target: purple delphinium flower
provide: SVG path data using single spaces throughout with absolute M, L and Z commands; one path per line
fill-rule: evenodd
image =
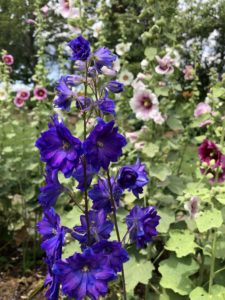
M 113 63 L 117 58 L 117 56 L 111 52 L 108 48 L 102 47 L 98 49 L 93 53 L 93 55 L 95 62 L 96 69 L 100 72 L 101 72 L 101 68 L 104 66 L 111 68 L 113 67 Z
M 136 163 L 132 165 L 128 165 L 121 168 L 119 172 L 118 179 L 118 183 L 122 189 L 126 189 L 132 190 L 133 194 L 138 198 L 139 198 L 139 193 L 143 193 L 143 186 L 145 186 L 149 181 L 147 174 L 145 170 L 145 165 L 141 163 L 139 159 L 137 159 Z
M 77 300 L 82 300 L 87 296 L 94 300 L 98 300 L 100 296 L 105 296 L 107 292 L 108 288 L 108 282 L 116 278 L 115 272 L 106 264 L 107 260 L 106 256 L 95 254 L 91 248 L 87 248 L 82 254 L 76 252 L 74 255 L 62 260 L 55 263 L 53 267 L 53 271 L 59 278 L 62 284 L 62 289 L 64 294 L 68 296 Z
M 80 96 L 76 98 L 76 107 L 81 110 L 84 111 L 90 110 L 92 108 L 93 102 L 91 99 L 91 98 L 86 97 L 86 99 L 84 96 Z
M 107 179 L 103 179 L 99 178 L 98 183 L 94 185 L 92 189 L 88 192 L 88 196 L 93 200 L 93 204 L 92 208 L 97 210 L 102 209 L 104 209 L 106 213 L 108 213 L 112 211 L 110 190 Z M 119 201 L 123 192 L 123 191 L 116 182 L 114 178 L 112 176 L 110 179 L 112 190 L 113 198 L 117 206 L 119 206 Z
M 210 165 L 210 161 L 213 160 L 215 161 L 214 167 L 217 167 L 221 165 L 221 160 L 222 154 L 215 143 L 207 139 L 205 139 L 198 149 L 199 159 L 200 157 L 201 162 L 204 162 Z
M 121 83 L 117 81 L 111 81 L 106 84 L 106 88 L 110 91 L 114 93 L 119 93 L 123 92 L 124 88 L 124 85 Z
M 38 200 L 42 207 L 46 209 L 51 207 L 54 206 L 57 200 L 57 199 L 62 192 L 64 188 L 63 185 L 60 184 L 58 180 L 58 170 L 56 169 L 53 170 L 49 168 L 47 168 L 46 171 L 46 185 L 40 188 L 40 193 L 38 197 Z
M 49 300 L 58 300 L 59 294 L 60 283 L 56 275 L 52 272 L 52 268 L 55 261 L 59 259 L 61 259 L 61 255 L 55 259 L 49 259 L 47 256 L 44 260 L 48 268 L 48 270 L 47 274 L 45 278 L 44 285 L 45 288 L 48 287 L 48 289 L 45 294 L 45 297 Z
M 80 163 L 76 168 L 75 172 L 72 175 L 79 183 L 77 187 L 77 189 L 81 189 L 79 190 L 84 191 L 85 187 L 84 176 L 84 167 L 83 163 Z M 86 188 L 89 188 L 93 178 L 94 174 L 96 174 L 95 170 L 93 168 L 90 164 L 86 164 Z
M 38 222 L 37 227 L 37 231 L 43 236 L 42 241 L 41 247 L 46 253 L 47 257 L 49 257 L 49 259 L 53 259 L 57 258 L 61 255 L 62 249 L 64 242 L 65 229 L 61 226 L 60 222 L 60 218 L 59 216 L 55 211 L 53 207 L 44 211 L 44 215 L 42 220 Z
M 107 220 L 107 215 L 106 213 L 103 209 L 98 211 L 94 211 L 90 210 L 88 213 L 89 218 L 90 234 L 90 242 L 91 246 L 94 243 L 99 241 L 103 239 L 108 239 L 110 236 L 110 234 L 113 229 L 113 224 L 111 221 Z M 81 223 L 81 226 L 76 226 L 73 228 L 75 232 L 72 232 L 72 236 L 80 242 L 83 249 L 87 244 L 88 246 L 88 232 L 87 226 L 86 219 L 84 215 L 81 215 L 80 219 Z
M 73 52 L 71 57 L 69 58 L 72 60 L 77 60 L 86 61 L 88 58 L 90 54 L 90 45 L 89 41 L 82 37 L 84 36 L 80 35 L 75 39 L 71 40 L 68 44 L 70 48 L 71 48 Z
M 36 147 L 40 150 L 41 158 L 42 161 L 46 162 L 48 167 L 59 170 L 67 177 L 71 176 L 74 169 L 78 164 L 80 155 L 81 155 L 82 149 L 81 141 L 73 136 L 70 132 L 65 126 L 63 122 L 59 122 L 57 115 L 54 115 L 52 119 L 53 123 L 49 123 L 49 129 L 41 133 L 41 137 L 37 139 L 36 143 Z
M 116 112 L 115 114 L 115 104 L 114 100 L 113 100 L 109 98 L 108 97 L 106 93 L 104 97 L 104 98 L 101 99 L 97 101 L 97 105 L 100 110 L 103 114 L 107 114 L 107 113 L 111 114 L 115 116 Z
M 159 224 L 160 216 L 157 215 L 157 212 L 154 206 L 144 207 L 146 208 L 141 208 L 140 206 L 136 205 L 130 212 L 128 216 L 126 218 L 126 224 L 127 224 L 131 242 L 137 243 L 136 244 L 137 248 L 145 247 L 147 243 L 151 241 L 153 236 L 157 236 L 156 226 Z
M 59 81 L 56 87 L 55 88 L 57 92 L 57 95 L 53 102 L 55 106 L 64 110 L 69 111 L 70 109 L 71 103 L 71 99 L 74 94 L 70 88 L 69 88 L 67 83 L 66 80 L 67 80 L 67 76 L 62 76 Z
M 114 127 L 114 121 L 109 121 L 111 122 L 105 123 L 102 119 L 98 118 L 98 123 L 86 139 L 83 144 L 84 152 L 86 156 L 87 162 L 91 164 L 97 172 L 102 166 L 107 171 L 110 162 L 116 162 L 119 157 L 122 153 L 122 148 L 126 145 L 126 141 L 125 137 L 118 132 L 118 127 Z
M 92 247 L 93 251 L 97 254 L 102 254 L 106 256 L 107 256 L 108 260 L 107 261 L 107 265 L 115 271 L 113 272 L 120 272 L 122 269 L 123 263 L 128 262 L 129 258 L 127 251 L 123 248 L 121 243 L 116 241 L 111 241 L 103 240 L 94 244 Z

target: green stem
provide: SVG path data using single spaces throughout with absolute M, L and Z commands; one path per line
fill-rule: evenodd
M 215 261 L 216 247 L 217 235 L 215 231 L 213 234 L 213 236 L 212 251 L 212 255 L 210 269 L 209 286 L 209 290 L 208 288 L 209 294 L 211 294 L 213 282 L 214 276 Z
M 109 171 L 107 171 L 107 176 L 108 182 L 110 193 L 110 198 L 112 206 L 114 222 L 118 241 L 121 243 L 121 240 L 119 230 L 117 219 L 116 212 L 116 206 L 115 201 L 113 195 L 112 186 L 111 184 Z M 122 278 L 123 290 L 124 300 L 127 300 L 126 287 L 125 279 L 125 275 L 123 265 L 122 268 Z

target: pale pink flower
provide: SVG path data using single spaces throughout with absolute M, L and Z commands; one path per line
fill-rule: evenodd
M 134 147 L 135 147 L 136 150 L 143 150 L 146 144 L 146 142 L 144 141 L 139 142 L 135 143 Z
M 35 20 L 31 19 L 26 19 L 26 23 L 30 25 L 32 25 L 36 23 Z
M 21 98 L 17 97 L 15 97 L 13 102 L 14 102 L 15 105 L 19 108 L 24 106 L 25 100 Z
M 134 89 L 134 94 L 132 99 L 130 101 L 130 105 L 133 111 L 136 115 L 137 119 L 144 120 L 146 121 L 152 119 L 157 115 L 159 110 L 158 107 L 158 100 L 156 96 L 151 90 L 143 89 L 139 88 L 141 89 L 135 90 Z
M 80 12 L 79 8 L 73 7 L 70 2 L 69 0 L 59 0 L 59 11 L 61 15 L 65 18 L 73 18 L 78 17 L 80 16 Z
M 14 62 L 14 57 L 12 55 L 8 54 L 4 54 L 2 57 L 3 62 L 7 65 L 12 65 Z
M 186 65 L 184 69 L 183 68 L 184 78 L 186 80 L 192 80 L 194 77 L 194 70 L 192 66 L 190 65 Z
M 45 5 L 40 9 L 42 13 L 46 16 L 47 16 L 49 11 L 49 7 L 46 5 Z
M 48 93 L 46 89 L 47 88 L 41 87 L 35 87 L 34 92 L 33 90 L 34 96 L 37 100 L 41 101 L 47 98 Z
M 196 107 L 194 111 L 194 116 L 197 117 L 201 116 L 203 114 L 207 113 L 211 113 L 212 109 L 210 105 L 206 103 L 202 102 L 200 102 Z
M 189 200 L 189 201 L 185 203 L 184 207 L 188 212 L 191 218 L 195 218 L 197 214 L 199 211 L 199 201 L 200 201 L 198 197 L 194 196 Z
M 206 121 L 202 121 L 199 125 L 199 127 L 202 127 L 212 124 L 212 120 L 204 120 Z
M 117 74 L 116 70 L 114 70 L 105 66 L 104 65 L 101 69 L 102 74 L 103 74 L 110 77 L 115 77 Z
M 157 124 L 162 125 L 165 121 L 166 120 L 165 117 L 164 118 L 159 110 L 158 112 L 153 118 L 154 122 Z
M 22 90 L 18 91 L 16 97 L 20 98 L 24 100 L 28 100 L 30 96 L 30 92 L 29 91 L 25 89 L 20 89 Z
M 125 134 L 126 138 L 128 138 L 129 139 L 131 143 L 135 143 L 138 139 L 140 132 L 138 131 L 134 131 L 136 132 L 126 132 Z
M 174 69 L 174 67 L 173 67 L 175 63 L 173 59 L 168 55 L 166 55 L 162 58 L 161 58 L 158 56 L 156 56 L 156 61 L 157 59 L 158 65 L 155 69 L 156 73 L 161 74 L 169 74 L 173 73 Z

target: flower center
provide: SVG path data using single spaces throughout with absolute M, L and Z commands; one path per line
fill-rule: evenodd
M 97 145 L 99 148 L 103 148 L 104 144 L 100 141 L 97 141 Z
M 63 148 L 64 150 L 68 150 L 70 148 L 70 144 L 66 141 L 63 141 Z
M 82 269 L 82 272 L 89 272 L 89 267 L 85 265 Z
M 153 105 L 150 99 L 146 97 L 144 97 L 142 101 L 143 106 L 146 108 L 150 109 L 152 106 Z
M 38 92 L 39 97 L 40 96 L 44 96 L 44 91 L 40 90 Z
M 123 77 L 123 81 L 124 79 L 125 81 L 129 79 L 128 75 L 124 75 Z

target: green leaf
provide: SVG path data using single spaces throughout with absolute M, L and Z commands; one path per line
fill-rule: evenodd
M 170 237 L 166 244 L 165 248 L 170 251 L 175 251 L 177 256 L 177 257 L 181 257 L 185 256 L 189 254 L 193 254 L 195 253 L 195 249 L 197 246 L 197 245 L 194 241 L 195 237 L 193 233 L 192 233 L 188 230 L 173 230 L 169 232 L 169 235 Z
M 225 298 L 225 287 L 218 285 L 213 285 L 211 295 L 206 292 L 202 287 L 196 287 L 190 294 L 190 300 L 224 300 Z
M 199 267 L 196 261 L 190 257 L 178 258 L 174 255 L 171 255 L 168 259 L 161 261 L 159 269 L 159 271 L 162 275 L 162 277 L 160 283 L 163 288 L 166 288 L 171 289 L 175 292 L 181 295 L 188 295 L 192 289 L 192 282 L 189 278 L 189 276 L 197 272 L 197 271 Z
M 214 97 L 218 98 L 223 97 L 225 96 L 225 88 L 221 87 L 213 87 L 212 89 L 212 93 Z
M 68 212 L 69 211 L 64 211 L 61 215 L 61 221 L 62 225 L 67 227 L 70 228 L 74 227 L 75 225 L 79 225 L 80 223 L 80 217 L 81 213 L 80 209 L 76 206 L 74 206 L 73 209 Z
M 157 231 L 160 233 L 167 233 L 169 229 L 171 222 L 172 224 L 175 220 L 175 217 L 173 212 L 168 210 L 169 209 L 165 209 L 163 210 L 159 210 L 158 213 L 161 218 L 158 226 L 157 227 Z
M 163 96 L 167 97 L 169 94 L 169 88 L 167 87 L 156 87 L 155 86 L 154 91 L 157 96 Z
M 67 243 L 63 249 L 62 258 L 66 258 L 73 255 L 76 252 L 80 253 L 81 251 L 81 249 L 78 241 L 72 240 L 74 241 L 70 241 L 68 244 Z
M 152 272 L 154 268 L 153 264 L 149 261 L 146 260 L 146 256 L 144 256 L 140 254 L 135 254 L 135 257 L 134 255 L 130 255 L 130 260 L 124 264 L 124 268 L 126 283 L 126 287 L 128 292 L 132 292 L 133 290 L 139 282 L 144 283 L 142 284 L 147 284 L 149 280 L 152 276 Z
M 217 238 L 216 247 L 216 253 L 215 255 L 216 257 L 221 259 L 225 259 L 225 240 L 224 233 L 223 235 Z
M 157 178 L 161 181 L 165 181 L 168 176 L 171 175 L 172 171 L 167 166 L 163 165 L 154 165 L 150 167 L 150 175 Z
M 182 178 L 173 175 L 169 177 L 169 182 L 168 187 L 170 190 L 172 192 L 178 195 L 182 195 L 184 190 L 184 184 Z
M 154 60 L 157 53 L 157 48 L 151 47 L 149 47 L 145 49 L 144 53 L 147 58 L 151 61 Z
M 166 122 L 170 129 L 175 130 L 183 130 L 184 128 L 182 124 L 181 120 L 180 120 L 174 116 L 170 116 L 167 120 Z
M 203 211 L 199 213 L 195 220 L 196 220 L 196 224 L 199 231 L 200 232 L 202 233 L 207 231 L 210 229 L 214 228 L 218 228 L 222 225 L 223 221 L 221 211 L 213 208 L 213 209 L 207 211 Z
M 151 143 L 147 143 L 143 149 L 142 151 L 147 157 L 152 158 L 157 154 L 159 150 L 159 146 L 155 144 Z

